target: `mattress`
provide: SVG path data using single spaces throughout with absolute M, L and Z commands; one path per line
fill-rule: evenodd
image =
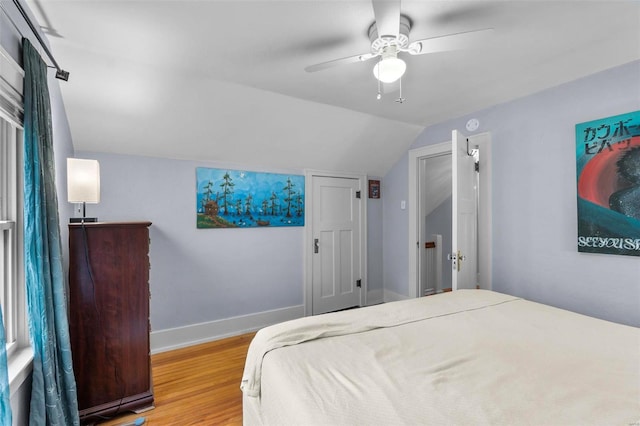
M 484 290 L 460 290 L 455 292 L 289 321 L 259 330 L 249 348 L 241 386 L 243 393 L 243 421 L 245 425 L 409 425 L 432 424 L 463 425 L 640 425 L 640 329 L 600 320 L 515 297 Z

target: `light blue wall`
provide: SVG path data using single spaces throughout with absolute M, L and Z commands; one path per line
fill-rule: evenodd
M 367 303 L 372 304 L 381 303 L 383 300 L 383 268 L 382 264 L 383 248 L 383 208 L 382 199 L 370 199 L 365 195 L 367 202 L 367 242 L 368 246 L 367 261 L 368 296 Z M 381 178 L 370 176 L 369 179 L 381 180 Z M 362 193 L 368 194 L 368 187 Z
M 242 166 L 235 166 L 179 160 L 111 154 L 78 152 L 79 158 L 94 158 L 100 162 L 101 176 L 101 203 L 87 206 L 87 216 L 96 216 L 102 221 L 150 220 L 153 224 L 150 229 L 151 244 L 150 248 L 151 324 L 154 331 L 217 320 L 303 304 L 303 249 L 304 227 L 225 229 L 196 229 L 196 167 L 216 167 L 243 170 Z M 269 170 L 275 172 L 303 174 L 300 170 Z
M 401 209 L 401 202 L 408 200 L 408 153 L 405 153 L 401 158 L 382 180 L 381 185 L 381 191 L 383 204 L 383 284 L 385 293 L 390 292 L 406 297 L 409 293 L 408 274 L 408 209 Z
M 537 94 L 428 127 L 417 139 L 412 148 L 449 141 L 452 129 L 464 130 L 466 121 L 472 117 L 478 118 L 481 124 L 477 132 L 491 132 L 493 172 L 493 289 L 608 320 L 640 326 L 640 257 L 577 253 L 576 243 L 577 225 L 576 213 L 575 124 L 640 109 L 640 61 L 625 65 L 550 89 Z M 408 222 L 407 210 L 399 210 L 399 200 L 407 198 L 408 160 L 405 154 L 384 178 L 386 197 L 384 201 L 384 284 L 387 289 L 408 294 L 407 272 Z
M 0 9 L 0 44 L 5 51 L 17 62 L 21 64 L 21 36 L 20 32 L 24 32 L 24 28 L 28 28 L 22 17 L 21 17 L 17 8 L 12 3 L 6 2 L 2 2 L 2 9 Z M 15 27 L 12 22 L 16 23 Z
M 90 152 L 78 152 L 77 157 L 98 159 L 101 170 L 101 203 L 87 206 L 87 215 L 106 221 L 150 220 L 153 224 L 150 229 L 151 242 L 150 251 L 151 320 L 152 330 L 156 331 L 258 313 L 277 309 L 303 305 L 304 273 L 304 227 L 225 229 L 196 229 L 195 202 L 195 167 L 212 167 L 246 170 L 243 166 Z M 372 288 L 382 290 L 381 261 L 382 252 L 381 229 L 381 204 L 369 200 L 369 237 L 371 249 L 368 254 L 370 267 L 369 278 Z M 302 170 L 250 170 L 280 173 L 305 174 Z

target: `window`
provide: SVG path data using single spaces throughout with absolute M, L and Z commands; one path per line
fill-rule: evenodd
M 22 132 L 20 128 L 0 115 L 0 302 L 2 306 L 7 344 L 7 352 L 10 357 L 18 341 L 18 327 L 20 323 L 20 317 L 24 311 L 19 304 L 24 302 L 22 295 L 23 282 L 22 273 L 22 224 L 19 217 L 22 211 L 21 201 L 22 193 L 21 171 L 22 161 Z
M 6 337 L 9 373 L 9 382 L 13 392 L 27 378 L 31 368 L 32 350 L 30 345 L 26 309 L 26 294 L 24 278 L 23 241 L 23 127 L 23 82 L 24 70 L 0 47 L 0 302 L 2 306 Z

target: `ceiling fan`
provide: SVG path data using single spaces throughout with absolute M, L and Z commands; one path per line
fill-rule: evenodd
M 373 69 L 374 76 L 382 83 L 392 83 L 400 79 L 406 70 L 406 63 L 398 57 L 398 53 L 407 53 L 411 55 L 419 55 L 451 50 L 455 50 L 466 42 L 482 34 L 493 31 L 492 28 L 474 30 L 410 41 L 409 36 L 411 28 L 411 22 L 408 17 L 400 13 L 400 0 L 372 0 L 375 21 L 368 29 L 368 35 L 371 42 L 370 52 L 320 63 L 306 67 L 305 71 L 314 72 L 345 64 L 361 62 L 376 58 L 380 58 Z M 380 89 L 377 97 L 380 99 Z M 403 100 L 401 94 L 399 100 Z

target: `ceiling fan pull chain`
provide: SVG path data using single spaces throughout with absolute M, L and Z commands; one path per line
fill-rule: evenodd
M 377 96 L 377 100 L 380 100 L 382 96 L 381 93 L 381 82 L 378 78 L 377 81 L 378 89 Z M 378 60 L 378 66 L 381 60 L 381 59 Z
M 399 98 L 397 99 L 396 100 L 397 103 L 403 103 L 405 100 L 406 99 L 402 97 L 402 78 L 400 78 L 399 81 Z

